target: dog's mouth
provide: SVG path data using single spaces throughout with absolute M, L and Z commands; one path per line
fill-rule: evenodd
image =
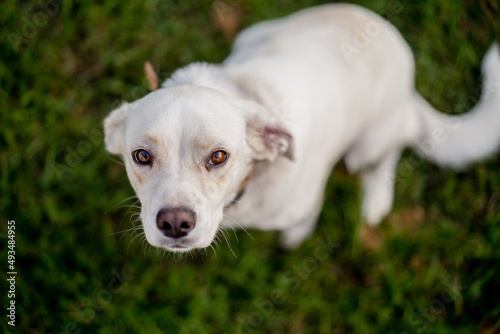
M 160 247 L 167 251 L 169 251 L 175 253 L 183 253 L 188 252 L 194 249 L 193 247 L 180 245 L 169 245 Z
M 199 247 L 198 243 L 192 240 L 186 239 L 187 240 L 179 239 L 173 240 L 167 239 L 165 239 L 160 242 L 160 244 L 156 246 L 172 252 L 187 252 L 197 248 L 201 248 L 203 247 Z
M 177 241 L 173 243 L 166 241 L 160 247 L 170 251 L 177 252 L 186 252 L 191 250 L 195 247 L 190 243 L 179 242 Z
M 169 247 L 169 248 L 182 250 L 185 249 L 190 249 L 191 247 L 180 244 L 175 244 L 167 247 Z

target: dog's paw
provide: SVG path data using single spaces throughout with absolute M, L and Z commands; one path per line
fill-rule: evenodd
M 297 239 L 285 232 L 282 232 L 281 235 L 280 239 L 280 243 L 281 247 L 287 250 L 293 250 L 297 248 L 298 248 L 304 239 Z
M 385 192 L 380 192 L 377 194 L 371 194 L 365 197 L 363 201 L 362 213 L 363 221 L 367 224 L 372 227 L 379 225 L 384 218 L 388 215 L 391 209 L 392 205 L 392 198 L 391 193 Z

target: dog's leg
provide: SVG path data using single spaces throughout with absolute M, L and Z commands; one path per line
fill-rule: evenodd
M 368 224 L 372 226 L 378 225 L 385 216 L 390 212 L 393 203 L 394 191 L 395 173 L 400 154 L 400 149 L 390 153 L 376 165 L 362 173 L 361 178 L 363 191 L 362 210 L 362 216 L 364 221 Z
M 324 200 L 324 196 L 323 191 L 318 195 L 314 206 L 310 213 L 298 224 L 291 227 L 281 232 L 281 236 L 280 240 L 282 245 L 285 249 L 294 249 L 298 247 L 303 241 L 311 235 L 314 230 L 321 211 Z
M 291 250 L 297 248 L 306 238 L 310 236 L 314 229 L 317 221 L 317 216 L 314 216 L 314 219 L 309 218 L 305 221 L 301 222 L 301 223 L 281 232 L 281 236 L 280 240 L 283 248 Z

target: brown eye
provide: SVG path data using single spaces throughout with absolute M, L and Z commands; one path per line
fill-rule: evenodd
M 142 149 L 138 150 L 137 150 L 132 153 L 134 161 L 139 164 L 146 165 L 151 163 L 151 158 L 148 152 Z
M 227 153 L 221 150 L 217 150 L 219 151 L 214 152 L 211 157 L 209 163 L 214 166 L 220 165 L 226 162 L 228 155 Z

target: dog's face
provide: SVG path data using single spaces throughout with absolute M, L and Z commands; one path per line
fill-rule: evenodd
M 141 217 L 146 237 L 151 245 L 178 252 L 188 251 L 195 248 L 204 248 L 210 245 L 218 231 L 224 210 L 236 197 L 242 183 L 252 169 L 255 161 L 276 159 L 280 155 L 292 156 L 291 137 L 280 122 L 255 103 L 230 96 L 212 89 L 185 84 L 158 90 L 130 104 L 125 103 L 109 115 L 105 121 L 105 141 L 107 150 L 111 153 L 122 155 L 129 179 L 141 203 Z

